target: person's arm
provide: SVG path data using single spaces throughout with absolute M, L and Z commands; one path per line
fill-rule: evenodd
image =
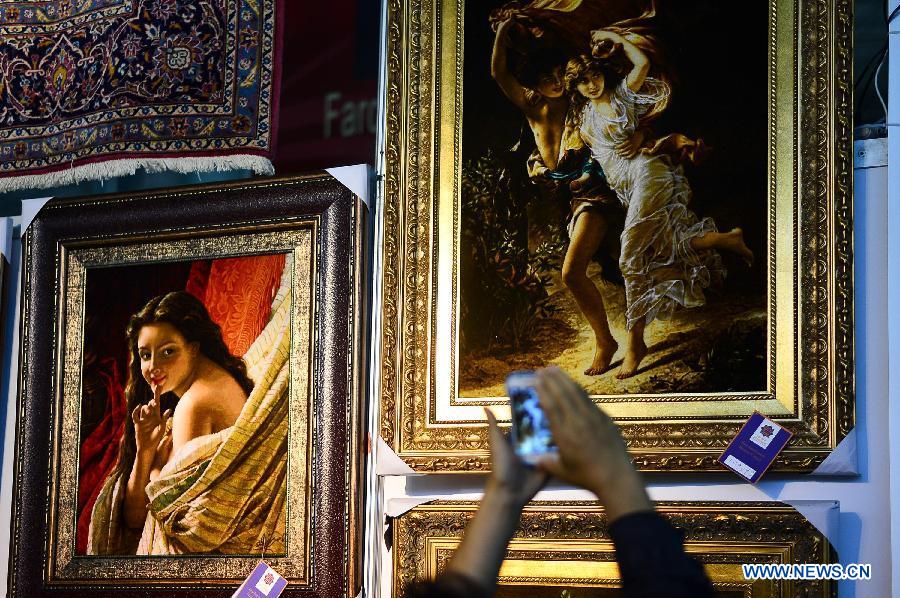
M 511 445 L 501 432 L 492 413 L 486 410 L 489 426 L 492 468 L 479 509 L 467 528 L 462 541 L 447 567 L 447 574 L 467 579 L 483 590 L 485 596 L 492 596 L 496 588 L 496 580 L 510 540 L 518 524 L 522 509 L 545 483 L 548 476 L 540 470 L 525 465 L 514 453 Z
M 508 32 L 513 23 L 512 18 L 502 22 L 497 29 L 492 52 L 491 69 L 491 74 L 506 97 L 522 110 L 527 112 L 529 108 L 526 98 L 526 91 L 509 70 L 507 62 L 507 48 Z
M 669 598 L 712 598 L 714 592 L 710 582 L 701 564 L 687 555 L 684 549 L 682 535 L 657 513 L 652 511 L 645 511 L 622 516 L 609 526 L 610 534 L 614 544 L 625 596 L 629 598 L 656 598 L 663 595 Z
M 154 387 L 154 398 L 146 405 L 137 405 L 132 413 L 132 420 L 135 430 L 136 452 L 133 465 L 127 481 L 123 507 L 124 522 L 129 528 L 136 529 L 143 527 L 146 517 L 148 500 L 145 489 L 157 464 L 157 453 L 159 449 L 166 450 L 168 441 L 165 433 L 166 421 L 171 415 L 171 411 L 160 413 L 160 387 Z
M 142 527 L 146 518 L 147 510 L 147 497 L 144 489 L 150 480 L 150 474 L 156 454 L 145 451 L 138 451 L 135 456 L 133 467 L 127 482 L 126 490 L 123 508 L 124 520 L 127 527 L 134 529 L 138 529 Z
M 538 371 L 538 394 L 542 407 L 547 415 L 558 453 L 548 455 L 541 459 L 539 466 L 551 474 L 594 493 L 605 507 L 623 582 L 623 593 L 629 598 L 646 598 L 664 596 L 673 598 L 690 597 L 704 598 L 713 596 L 712 587 L 700 564 L 686 555 L 682 539 L 676 530 L 656 513 L 639 476 L 632 464 L 623 440 L 614 422 L 590 400 L 586 392 L 557 367 Z
M 619 34 L 611 31 L 601 29 L 592 32 L 592 44 L 596 44 L 605 40 L 607 40 L 615 44 L 620 44 L 627 58 L 632 64 L 632 68 L 626 77 L 625 81 L 627 86 L 631 91 L 636 92 L 641 88 L 649 72 L 650 66 L 650 61 L 647 55 L 638 47 Z

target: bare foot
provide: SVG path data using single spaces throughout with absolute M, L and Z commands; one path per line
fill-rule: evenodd
M 629 345 L 626 349 L 622 364 L 616 374 L 616 379 L 624 379 L 633 376 L 636 372 L 641 362 L 648 352 L 646 344 L 642 341 L 638 341 Z
M 603 342 L 597 341 L 594 357 L 592 363 L 584 372 L 585 375 L 594 376 L 602 374 L 610 369 L 610 364 L 618 348 L 618 344 L 614 340 Z
M 723 239 L 720 247 L 735 253 L 742 257 L 748 267 L 752 266 L 754 259 L 754 254 L 745 244 L 743 236 L 743 232 L 741 228 L 735 228 L 723 235 Z

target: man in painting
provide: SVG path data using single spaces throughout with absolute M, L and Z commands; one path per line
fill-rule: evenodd
M 588 375 L 599 375 L 608 369 L 618 346 L 611 333 L 602 296 L 587 274 L 588 265 L 600 249 L 608 230 L 608 213 L 617 208 L 614 195 L 606 184 L 602 171 L 590 158 L 590 154 L 572 123 L 571 105 L 561 78 L 566 54 L 550 48 L 519 59 L 514 73 L 509 64 L 510 37 L 512 32 L 523 27 L 513 19 L 507 19 L 497 24 L 491 67 L 492 76 L 508 99 L 524 113 L 537 146 L 527 163 L 530 178 L 545 189 L 552 201 L 569 202 L 568 230 L 570 241 L 562 266 L 562 279 L 573 295 L 579 308 L 594 332 L 595 352 L 592 362 L 584 373 Z M 584 183 L 584 175 L 590 176 L 590 183 Z M 577 189 L 572 183 L 578 179 Z

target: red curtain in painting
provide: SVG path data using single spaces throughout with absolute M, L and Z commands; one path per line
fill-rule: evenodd
M 185 286 L 186 291 L 202 301 L 204 301 L 212 264 L 212 259 L 192 262 L 187 282 Z
M 123 387 L 115 360 L 111 358 L 104 358 L 100 363 L 97 374 L 102 383 L 107 399 L 105 415 L 100 423 L 84 441 L 81 447 L 79 465 L 80 472 L 77 502 L 78 514 L 76 540 L 76 549 L 79 554 L 84 554 L 86 550 L 91 511 L 104 481 L 114 467 L 118 456 L 118 440 L 123 435 L 126 415 L 126 404 Z
M 262 331 L 270 317 L 271 304 L 278 289 L 285 263 L 285 254 L 276 254 L 242 258 L 220 259 L 212 262 L 203 300 L 213 320 L 221 327 L 225 343 L 234 355 L 243 356 Z
M 226 345 L 234 355 L 244 355 L 270 319 L 271 304 L 278 289 L 286 261 L 285 254 L 256 256 L 192 262 L 184 288 L 204 302 L 213 320 L 221 327 Z M 76 554 L 85 554 L 92 509 L 103 483 L 114 468 L 118 456 L 120 440 L 128 417 L 120 371 L 126 371 L 128 357 L 125 351 L 113 351 L 113 355 L 106 355 L 98 358 L 95 378 L 101 382 L 95 400 L 106 400 L 106 408 L 103 419 L 83 442 L 80 453 Z M 132 314 L 140 309 L 141 305 L 129 306 Z

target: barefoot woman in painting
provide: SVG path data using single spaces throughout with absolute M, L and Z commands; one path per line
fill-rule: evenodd
M 765 384 L 766 267 L 753 259 L 766 245 L 766 65 L 749 58 L 765 52 L 765 39 L 751 35 L 756 25 L 765 30 L 766 7 L 747 13 L 748 25 L 734 30 L 709 30 L 708 23 L 727 18 L 729 7 L 713 0 L 533 0 L 529 2 L 466 4 L 465 83 L 463 87 L 463 229 L 495 220 L 505 227 L 486 251 L 487 264 L 461 265 L 461 330 L 459 354 L 459 394 L 464 397 L 503 396 L 502 379 L 508 371 L 553 363 L 585 375 L 578 380 L 596 395 L 762 390 Z M 498 183 L 475 211 L 465 199 L 467 178 Z M 477 334 L 466 334 L 467 320 L 478 323 Z M 548 215 L 545 206 L 564 206 L 558 216 Z M 489 291 L 499 286 L 519 292 L 500 295 Z M 465 292 L 473 279 L 482 293 Z M 505 217 L 485 219 L 484 209 Z M 561 234 L 556 238 L 545 231 L 555 226 Z
M 752 265 L 753 254 L 744 242 L 741 228 L 720 234 L 711 218 L 698 219 L 688 208 L 692 192 L 683 170 L 665 150 L 674 151 L 676 157 L 690 156 L 698 143 L 675 134 L 666 139 L 654 140 L 647 135 L 643 118 L 668 101 L 671 89 L 664 81 L 648 76 L 650 60 L 647 54 L 621 34 L 611 30 L 598 30 L 593 33 L 594 54 L 606 55 L 602 60 L 583 55 L 569 60 L 566 73 L 567 90 L 585 107 L 579 116 L 579 130 L 627 210 L 620 265 L 625 280 L 627 344 L 622 364 L 616 377 L 621 379 L 633 376 L 648 351 L 644 338 L 645 325 L 656 318 L 667 319 L 677 307 L 696 308 L 706 304 L 704 289 L 719 285 L 726 274 L 716 249 L 732 251 Z M 631 65 L 623 77 L 611 66 L 616 63 Z M 613 47 L 613 52 L 602 51 L 604 47 Z

